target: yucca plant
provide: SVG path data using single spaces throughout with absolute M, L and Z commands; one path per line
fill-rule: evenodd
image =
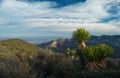
M 95 48 L 91 46 L 92 47 L 86 47 L 82 52 L 83 55 L 85 59 L 89 60 L 87 61 L 92 61 L 96 59 L 95 50 Z
M 108 56 L 112 55 L 113 54 L 113 50 L 112 47 L 108 46 L 110 45 L 104 44 L 99 44 L 95 46 L 86 47 L 82 52 L 82 53 L 85 58 L 90 60 L 91 61 L 99 61 L 106 58 Z
M 78 57 L 77 56 L 77 55 L 75 50 L 72 50 L 69 48 L 68 47 L 66 51 L 68 56 L 70 56 L 73 60 Z
M 107 57 L 112 55 L 113 54 L 113 50 L 112 47 L 108 46 L 110 45 L 104 44 L 99 44 L 95 46 L 86 47 L 82 52 L 82 56 L 83 55 L 85 60 L 86 58 L 88 62 L 87 62 L 86 66 L 87 70 L 92 71 L 97 71 L 95 70 L 99 71 L 97 70 L 102 70 L 106 68 L 106 65 L 104 59 Z
M 112 47 L 108 46 L 110 45 L 104 44 L 99 44 L 99 46 L 98 44 L 96 48 L 98 51 L 98 59 L 100 60 L 106 58 L 108 56 L 112 55 L 113 54 L 113 50 Z
M 90 38 L 90 34 L 88 30 L 87 32 L 87 30 L 83 28 L 81 28 L 77 29 L 77 30 L 73 32 L 72 38 L 77 41 L 79 42 L 78 49 L 80 50 L 85 48 L 86 47 L 85 40 L 88 40 Z

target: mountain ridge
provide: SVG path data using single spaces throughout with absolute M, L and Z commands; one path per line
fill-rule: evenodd
M 100 36 L 91 36 L 91 38 L 87 41 L 86 42 L 87 45 L 89 46 L 98 44 L 103 43 L 110 45 L 112 48 L 113 46 L 113 48 L 115 52 L 114 57 L 120 57 L 120 35 L 110 35 L 112 36 L 108 35 L 104 35 Z M 50 42 L 38 44 L 37 46 L 44 48 L 48 48 L 53 50 L 54 51 L 58 52 L 65 53 L 65 52 L 67 48 L 76 49 L 76 48 L 78 44 L 77 42 L 72 39 L 66 39 L 58 38 L 60 39 L 50 41 Z

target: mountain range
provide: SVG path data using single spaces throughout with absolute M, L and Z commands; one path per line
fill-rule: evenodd
M 114 50 L 114 57 L 120 57 L 120 35 L 113 35 L 111 36 L 107 35 L 104 35 L 100 36 L 91 36 L 91 38 L 87 41 L 86 42 L 87 46 L 88 46 L 104 43 L 110 45 Z M 78 42 L 77 42 L 72 39 L 66 39 L 58 38 L 60 39 L 50 41 L 50 42 L 38 44 L 37 46 L 44 48 L 51 49 L 56 52 L 65 53 L 67 48 L 73 49 L 77 49 L 76 48 L 78 44 Z

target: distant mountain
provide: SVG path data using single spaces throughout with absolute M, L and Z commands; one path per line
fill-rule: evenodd
M 45 43 L 51 41 L 49 40 L 27 40 L 27 42 L 35 45 L 42 43 Z
M 89 40 L 85 43 L 89 46 L 90 45 L 94 45 L 102 43 L 105 43 L 111 46 L 112 48 L 113 46 L 114 52 L 115 52 L 114 57 L 120 57 L 120 35 L 114 35 L 112 36 L 105 35 L 101 36 L 91 36 L 90 40 Z M 75 41 L 71 39 L 64 39 L 60 38 L 60 39 L 49 41 L 51 42 L 38 44 L 39 47 L 52 49 L 54 51 L 58 52 L 65 53 L 66 49 L 68 48 L 75 49 L 77 47 L 78 43 Z

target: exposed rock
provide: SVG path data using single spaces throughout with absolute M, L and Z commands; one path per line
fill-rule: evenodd
M 59 43 L 55 40 L 52 40 L 50 46 L 51 47 L 55 48 L 56 46 L 57 48 L 57 43 Z

